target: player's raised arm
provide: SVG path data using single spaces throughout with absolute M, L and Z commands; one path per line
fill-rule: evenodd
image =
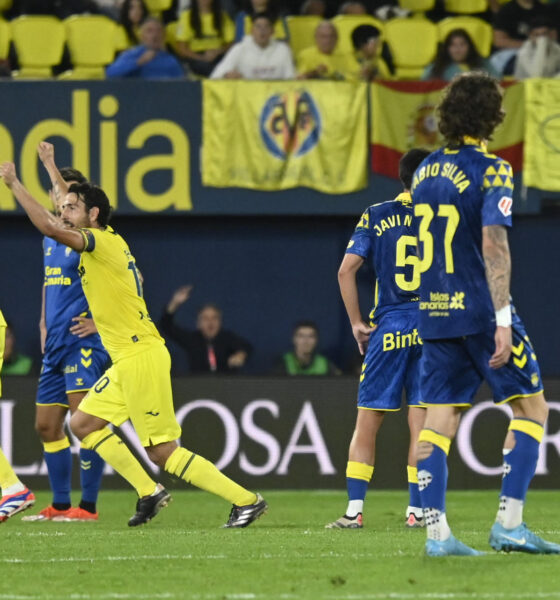
M 54 195 L 55 205 L 56 207 L 56 202 L 60 202 L 68 192 L 68 184 L 63 178 L 55 163 L 54 154 L 54 147 L 52 144 L 42 141 L 38 147 L 38 155 L 46 170 L 50 178 Z
M 33 198 L 17 177 L 14 163 L 6 162 L 0 166 L 0 176 L 11 191 L 18 202 L 26 212 L 31 221 L 41 233 L 57 241 L 70 247 L 79 252 L 83 251 L 85 244 L 82 234 L 78 231 L 66 228 L 60 221 L 38 202 Z
M 373 330 L 363 321 L 359 305 L 358 291 L 356 281 L 356 273 L 362 265 L 364 261 L 363 257 L 353 254 L 346 254 L 344 257 L 338 272 L 338 279 L 342 297 L 352 328 L 353 334 L 357 342 L 361 354 L 364 355 L 366 349 L 369 341 L 369 337 Z
M 486 271 L 486 276 L 496 316 L 496 349 L 488 364 L 493 368 L 499 368 L 507 363 L 510 356 L 512 343 L 511 322 L 510 292 L 511 261 L 506 228 L 500 225 L 483 226 L 483 235 L 482 248 Z

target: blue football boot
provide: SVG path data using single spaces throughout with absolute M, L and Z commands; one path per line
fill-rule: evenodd
M 444 541 L 438 541 L 430 539 L 427 540 L 425 548 L 426 555 L 431 557 L 452 556 L 480 556 L 486 554 L 476 550 L 464 544 L 458 540 L 451 534 L 449 538 Z
M 491 529 L 489 540 L 490 545 L 497 551 L 512 552 L 524 552 L 536 554 L 560 554 L 560 545 L 555 543 L 549 542 L 542 539 L 533 532 L 523 523 L 517 527 L 512 529 L 506 529 L 500 524 L 496 522 Z

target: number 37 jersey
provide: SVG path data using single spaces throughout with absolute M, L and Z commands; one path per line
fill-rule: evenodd
M 143 297 L 140 276 L 133 257 L 124 239 L 111 228 L 102 229 L 81 229 L 85 244 L 78 269 L 84 292 L 104 346 L 115 363 L 120 359 L 142 352 L 149 346 L 163 341 L 150 317 Z
M 419 332 L 423 339 L 439 339 L 466 336 L 495 328 L 495 314 L 486 278 L 482 247 L 482 230 L 485 225 L 511 226 L 512 198 L 513 186 L 511 166 L 505 161 L 487 152 L 484 146 L 472 143 L 463 145 L 459 149 L 443 148 L 433 153 L 424 160 L 415 172 L 412 187 L 415 228 L 418 238 L 420 280 L 420 309 Z
M 410 193 L 401 193 L 396 199 L 371 206 L 364 212 L 349 242 L 346 253 L 361 256 L 375 273 L 376 279 L 375 304 L 369 318 L 374 323 L 388 310 L 404 308 L 417 309 L 418 291 L 420 280 L 418 270 L 418 259 L 416 253 L 416 240 L 413 230 L 413 218 Z

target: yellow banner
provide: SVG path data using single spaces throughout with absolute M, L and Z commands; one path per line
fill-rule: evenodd
M 367 185 L 367 84 L 344 82 L 272 82 L 214 81 L 204 80 L 203 85 L 203 119 L 202 180 L 204 185 L 218 187 L 240 187 L 261 190 L 281 190 L 302 186 L 333 194 L 341 194 L 359 190 Z
M 523 180 L 524 185 L 548 191 L 560 191 L 560 81 L 552 79 L 530 79 L 525 81 L 525 105 L 526 114 Z

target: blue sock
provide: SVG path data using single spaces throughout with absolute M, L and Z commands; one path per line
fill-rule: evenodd
M 69 441 L 66 436 L 64 439 L 53 442 L 44 442 L 44 458 L 47 466 L 50 485 L 53 495 L 53 506 L 59 510 L 70 508 L 71 504 L 71 496 L 70 498 L 71 486 L 72 458 Z
M 348 496 L 349 501 L 356 500 L 364 501 L 369 484 L 373 474 L 374 468 L 373 466 L 353 461 L 348 461 L 346 472 L 346 476 Z
M 98 453 L 90 449 L 80 448 L 80 475 L 82 494 L 82 503 L 96 504 L 105 463 Z
M 350 478 L 347 477 L 347 484 L 348 500 L 364 500 L 366 495 L 369 482 L 363 480 Z
M 423 509 L 431 508 L 445 513 L 445 499 L 448 475 L 447 462 L 447 454 L 452 440 L 438 433 L 428 429 L 421 430 L 418 440 L 420 442 L 424 441 L 433 444 L 433 449 L 429 457 L 423 460 L 419 460 L 417 465 L 419 492 Z
M 514 432 L 515 440 L 515 447 L 504 456 L 504 474 L 502 482 L 501 496 L 524 501 L 530 483 L 535 473 L 539 452 L 539 446 L 544 432 L 544 428 L 540 424 L 528 419 L 513 418 L 508 429 Z
M 409 506 L 416 507 L 422 507 L 419 491 L 418 484 L 417 468 L 409 465 L 407 467 L 408 484 L 409 492 Z

